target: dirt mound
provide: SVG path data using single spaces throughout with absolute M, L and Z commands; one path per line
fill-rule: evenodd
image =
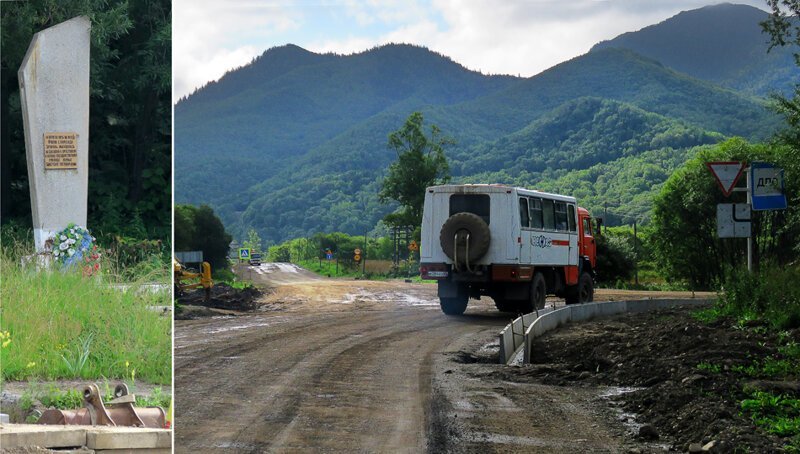
M 258 308 L 257 301 L 261 295 L 261 291 L 253 287 L 247 287 L 243 289 L 234 288 L 224 283 L 214 284 L 211 290 L 211 295 L 207 302 L 205 299 L 205 293 L 203 289 L 197 289 L 186 293 L 178 298 L 178 303 L 184 305 L 200 306 L 209 308 L 230 310 L 243 312 L 252 311 Z
M 659 437 L 672 443 L 672 449 L 689 450 L 691 444 L 714 442 L 714 452 L 727 452 L 742 448 L 755 452 L 780 452 L 786 440 L 767 433 L 756 427 L 749 415 L 741 410 L 740 402 L 750 397 L 752 388 L 791 389 L 792 382 L 758 382 L 742 371 L 768 356 L 778 356 L 779 339 L 760 325 L 736 327 L 734 320 L 724 319 L 708 324 L 695 320 L 688 309 L 673 309 L 642 314 L 629 314 L 613 318 L 571 325 L 542 337 L 533 344 L 532 365 L 518 368 L 506 368 L 494 372 L 494 377 L 506 380 L 569 386 L 612 386 L 617 388 L 608 399 L 624 411 L 636 415 L 636 423 L 650 425 L 643 438 Z M 797 332 L 783 333 L 796 340 Z

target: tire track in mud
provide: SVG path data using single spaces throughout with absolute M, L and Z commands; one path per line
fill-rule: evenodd
M 425 447 L 425 419 L 431 379 L 430 358 L 434 351 L 460 331 L 477 329 L 474 325 L 427 310 L 390 306 L 384 311 L 352 312 L 295 316 L 293 320 L 250 329 L 219 333 L 213 341 L 179 349 L 176 368 L 176 390 L 183 405 L 176 409 L 176 453 L 199 449 L 259 452 L 272 449 L 322 449 L 349 450 L 356 446 L 371 451 L 391 448 L 421 450 Z M 499 326 L 504 322 L 496 317 L 478 317 L 482 325 Z M 387 416 L 386 407 L 399 409 L 393 416 Z M 191 335 L 182 333 L 182 342 L 191 342 Z M 206 396 L 205 400 L 192 396 Z

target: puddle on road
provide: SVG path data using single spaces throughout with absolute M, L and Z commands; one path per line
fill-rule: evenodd
M 499 350 L 499 339 L 496 338 L 491 341 L 487 343 L 480 347 L 477 351 L 478 354 L 497 354 Z
M 487 443 L 503 445 L 529 446 L 530 447 L 563 449 L 567 447 L 574 449 L 586 443 L 588 439 L 564 439 L 548 440 L 543 438 L 497 434 L 481 432 L 471 432 L 465 437 L 467 442 L 480 443 Z
M 211 328 L 201 331 L 207 334 L 215 334 L 246 329 L 258 327 L 268 326 L 272 323 L 262 322 L 255 322 L 253 323 L 248 323 L 237 325 L 219 327 Z
M 617 403 L 613 401 L 613 398 L 629 393 L 645 389 L 640 387 L 607 387 L 597 395 L 602 400 L 607 401 L 610 407 L 629 434 L 634 437 L 638 436 L 639 430 L 645 424 L 637 422 L 637 415 L 635 413 L 625 412 Z M 647 445 L 653 448 L 668 450 L 670 445 L 666 443 L 651 443 Z
M 357 302 L 366 303 L 381 304 L 392 303 L 405 306 L 422 306 L 439 307 L 439 300 L 424 299 L 407 293 L 399 292 L 387 292 L 373 293 L 362 289 L 355 293 L 349 293 L 344 295 L 342 300 L 337 302 L 339 304 L 352 304 Z
M 210 447 L 220 449 L 234 449 L 238 451 L 253 451 L 261 448 L 253 444 L 238 442 L 220 442 L 222 443 L 215 444 Z

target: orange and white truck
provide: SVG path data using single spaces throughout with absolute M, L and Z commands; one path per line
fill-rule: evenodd
M 526 313 L 544 307 L 546 295 L 553 294 L 566 299 L 567 304 L 590 302 L 593 297 L 596 257 L 596 244 L 593 236 L 591 216 L 587 210 L 579 207 L 573 197 L 502 185 L 468 184 L 432 186 L 426 189 L 421 232 L 420 272 L 422 279 L 437 280 L 441 309 L 445 314 L 458 315 L 465 311 L 470 298 L 491 297 L 500 311 Z

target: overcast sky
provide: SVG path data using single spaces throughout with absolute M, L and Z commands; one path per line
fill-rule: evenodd
M 447 56 L 466 67 L 486 73 L 532 76 L 556 64 L 587 52 L 597 42 L 665 20 L 679 12 L 721 2 L 705 0 L 363 0 L 278 1 L 272 0 L 173 0 L 173 95 L 176 100 L 208 82 L 220 78 L 226 71 L 246 64 L 269 48 L 290 43 L 314 52 L 332 52 L 346 54 L 363 51 L 376 45 L 390 43 L 409 43 L 422 45 Z M 752 5 L 766 10 L 766 0 L 743 0 L 734 2 Z

